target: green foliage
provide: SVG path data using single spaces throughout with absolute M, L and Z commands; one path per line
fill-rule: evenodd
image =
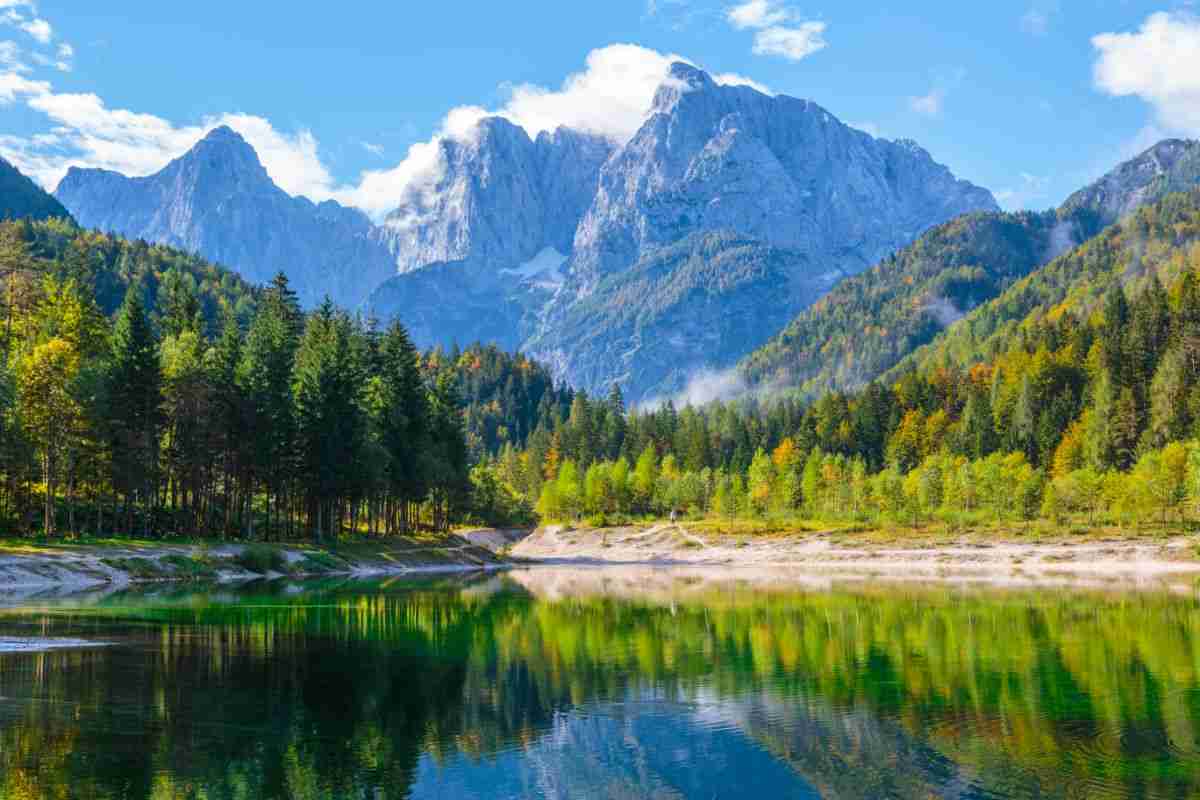
M 251 572 L 264 575 L 272 572 L 277 573 L 285 573 L 289 570 L 286 558 L 280 549 L 266 545 L 247 545 L 233 559 L 234 563 Z
M 1037 268 L 1049 247 L 1049 237 L 1057 219 L 1054 214 L 982 212 L 960 216 L 925 233 L 913 244 L 862 273 L 841 281 L 826 295 L 796 317 L 782 332 L 742 361 L 742 373 L 753 383 L 797 388 L 804 396 L 818 396 L 829 392 L 861 388 L 917 348 L 931 341 L 954 319 L 997 295 L 1013 282 Z

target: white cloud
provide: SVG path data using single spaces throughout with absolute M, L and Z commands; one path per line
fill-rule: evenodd
M 797 28 L 770 27 L 756 33 L 753 49 L 755 55 L 777 55 L 793 61 L 798 61 L 823 49 L 828 45 L 823 36 L 827 26 L 822 22 L 805 22 Z
M 848 122 L 848 126 L 861 131 L 873 137 L 880 138 L 882 135 L 880 128 L 876 123 L 868 122 Z
M 364 150 L 373 155 L 378 157 L 382 157 L 385 151 L 383 145 L 362 140 L 360 143 Z
M 939 116 L 942 112 L 944 101 L 946 94 L 946 90 L 941 88 L 935 88 L 925 95 L 909 98 L 909 105 L 910 109 L 918 113 L 928 116 Z
M 0 73 L 0 106 L 11 104 L 20 96 L 37 93 L 49 90 L 50 86 L 47 82 L 28 79 L 19 74 L 16 70 Z
M 823 49 L 828 45 L 823 35 L 827 27 L 825 23 L 814 21 L 801 22 L 795 26 L 784 25 L 798 20 L 798 15 L 793 9 L 783 6 L 772 0 L 749 0 L 727 10 L 726 19 L 737 30 L 756 30 L 752 52 L 757 55 L 772 55 L 798 61 Z
M 740 75 L 736 73 L 720 73 L 712 76 L 717 83 L 722 85 L 737 86 L 747 86 L 765 94 L 774 96 L 775 92 L 766 85 L 756 81 L 748 77 Z
M 53 29 L 49 22 L 36 16 L 28 17 L 15 9 L 25 7 L 32 8 L 32 3 L 26 2 L 9 2 L 0 5 L 5 11 L 0 17 L 0 22 L 20 28 L 41 44 L 49 44 L 53 36 Z
M 727 11 L 726 18 L 736 29 L 758 29 L 765 28 L 789 21 L 792 16 L 792 12 L 778 5 L 770 0 L 749 0 L 749 1 L 733 7 Z
M 524 128 L 531 137 L 564 126 L 601 135 L 621 144 L 629 139 L 644 122 L 656 91 L 668 75 L 671 63 L 690 60 L 675 54 L 665 54 L 632 44 L 615 44 L 589 52 L 583 71 L 568 76 L 557 90 L 529 84 L 505 86 L 510 98 L 500 109 L 488 110 L 478 106 L 463 106 L 450 110 L 433 140 L 412 145 L 404 161 L 390 169 L 364 171 L 357 186 L 343 188 L 334 195 L 339 201 L 360 207 L 377 218 L 403 203 L 419 207 L 442 173 L 441 139 L 469 140 L 478 121 L 486 116 L 500 116 Z M 713 77 L 719 84 L 746 85 L 768 93 L 768 88 L 736 73 L 722 73 Z
M 1160 12 L 1150 15 L 1136 32 L 1104 33 L 1093 37 L 1092 44 L 1099 53 L 1093 69 L 1094 82 L 1098 89 L 1114 96 L 1137 96 L 1152 106 L 1162 127 L 1170 131 L 1196 135 L 1200 134 L 1200 19 L 1183 12 Z
M 1012 210 L 1032 209 L 1041 207 L 1049 203 L 1049 192 L 1051 181 L 1048 176 L 1040 176 L 1025 172 L 1021 172 L 1016 176 L 1020 179 L 1017 185 L 999 190 L 994 193 L 997 200 L 1005 209 Z
M 19 72 L 30 72 L 30 67 L 21 61 L 21 50 L 14 41 L 0 41 L 0 66 L 7 70 Z
M 41 44 L 47 44 L 51 41 L 52 35 L 52 29 L 49 23 L 42 19 L 36 18 L 24 22 L 19 26 Z
M 256 150 L 270 176 L 286 191 L 319 199 L 330 196 L 335 181 L 320 160 L 316 139 L 308 130 L 289 135 L 275 130 L 267 119 L 245 114 L 225 114 L 205 120 L 202 125 L 177 127 L 158 116 L 107 107 L 101 98 L 91 93 L 55 93 L 50 82 L 30 80 L 12 72 L 0 74 L 0 105 L 22 97 L 30 108 L 43 114 L 55 125 L 50 133 L 24 139 L 12 136 L 0 138 L 0 151 L 21 169 L 49 188 L 55 186 L 70 166 L 98 167 L 133 175 L 151 174 L 192 147 L 210 128 L 225 124 L 241 133 Z
M 242 113 L 227 113 L 203 119 L 200 124 L 178 125 L 154 115 L 110 107 L 95 93 L 58 93 L 49 82 L 27 78 L 13 69 L 0 73 L 0 105 L 20 99 L 54 125 L 50 133 L 32 137 L 0 136 L 0 152 L 48 188 L 55 186 L 70 166 L 99 167 L 133 175 L 149 175 L 188 150 L 211 128 L 224 123 L 243 135 L 257 152 L 270 177 L 285 191 L 318 200 L 331 198 L 361 208 L 376 218 L 431 189 L 441 175 L 443 139 L 469 141 L 480 119 L 489 115 L 503 116 L 533 135 L 567 126 L 624 142 L 633 135 L 645 119 L 657 87 L 667 78 L 671 63 L 688 59 L 629 44 L 616 44 L 589 52 L 583 71 L 568 76 L 557 90 L 529 84 L 504 87 L 509 99 L 495 111 L 472 105 L 450 109 L 433 139 L 412 145 L 403 161 L 390 168 L 364 171 L 355 183 L 346 185 L 336 181 L 321 159 L 318 142 L 310 131 L 281 132 L 263 117 Z M 746 85 L 765 92 L 768 88 L 740 75 L 727 73 L 714 76 L 718 83 Z

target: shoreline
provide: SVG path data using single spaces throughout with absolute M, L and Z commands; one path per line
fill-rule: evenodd
M 360 578 L 446 572 L 484 571 L 507 568 L 509 563 L 490 549 L 478 546 L 459 536 L 452 534 L 439 537 L 394 537 L 387 540 L 342 543 L 333 548 L 294 543 L 237 543 L 189 544 L 112 540 L 85 544 L 17 543 L 0 544 L 0 598 L 5 592 L 57 587 L 72 590 L 159 583 L 205 582 L 223 584 L 264 579 L 337 577 Z M 252 557 L 257 555 L 264 565 L 255 562 Z
M 694 532 L 682 524 L 661 524 L 598 529 L 551 526 L 540 528 L 512 548 L 511 557 L 521 565 L 588 566 L 608 565 L 802 570 L 811 575 L 853 576 L 860 575 L 905 579 L 969 578 L 1003 582 L 1072 578 L 1092 581 L 1117 580 L 1127 581 L 1200 580 L 1200 537 L 1105 539 L 1034 541 L 1011 537 L 971 541 L 969 537 L 930 543 L 916 538 L 883 544 L 847 536 L 808 532 L 765 535 L 746 535 Z

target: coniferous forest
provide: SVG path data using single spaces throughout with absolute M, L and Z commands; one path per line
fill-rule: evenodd
M 353 531 L 383 535 L 420 528 L 442 530 L 474 516 L 527 523 L 531 513 L 517 502 L 472 489 L 471 467 L 502 440 L 521 443 L 540 419 L 553 420 L 568 401 L 538 365 L 488 348 L 419 354 L 401 324 L 381 326 L 326 304 L 303 314 L 282 272 L 267 288 L 252 288 L 231 273 L 175 250 L 81 230 L 62 220 L 0 224 L 0 267 L 5 277 L 2 472 L 0 511 L 7 529 L 18 533 L 218 537 L 321 540 Z M 477 509 L 477 493 L 494 505 Z
M 231 273 L 178 251 L 81 230 L 66 220 L 4 223 L 0 230 L 0 266 L 5 274 L 3 464 L 0 511 L 11 530 L 22 533 L 309 539 L 447 529 L 460 524 L 522 525 L 554 520 L 604 522 L 665 514 L 877 525 L 1045 523 L 1077 526 L 1186 523 L 1200 486 L 1200 191 L 1169 195 L 1021 279 L 858 391 L 776 392 L 700 407 L 627 409 L 617 386 L 601 398 L 556 385 L 546 367 L 487 345 L 419 352 L 400 323 L 380 324 L 325 303 L 304 313 L 282 273 L 268 287 L 250 287 Z

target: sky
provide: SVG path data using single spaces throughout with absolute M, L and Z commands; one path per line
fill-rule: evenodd
M 1062 0 L 792 3 L 773 0 L 652 0 L 461 2 L 342 0 L 338 3 L 211 0 L 199 4 L 138 0 L 0 0 L 0 153 L 51 190 L 70 166 L 102 167 L 137 176 L 156 172 L 217 124 L 228 124 L 250 140 L 274 181 L 290 193 L 353 204 L 378 217 L 390 210 L 429 170 L 437 136 L 465 137 L 481 114 L 501 113 L 534 133 L 563 124 L 595 131 L 618 141 L 632 136 L 671 60 L 687 60 L 728 82 L 813 100 L 845 122 L 880 137 L 914 139 L 958 175 L 992 190 L 1004 208 L 1048 208 L 1127 157 L 1168 136 L 1200 138 L 1200 8 L 1193 2 Z

